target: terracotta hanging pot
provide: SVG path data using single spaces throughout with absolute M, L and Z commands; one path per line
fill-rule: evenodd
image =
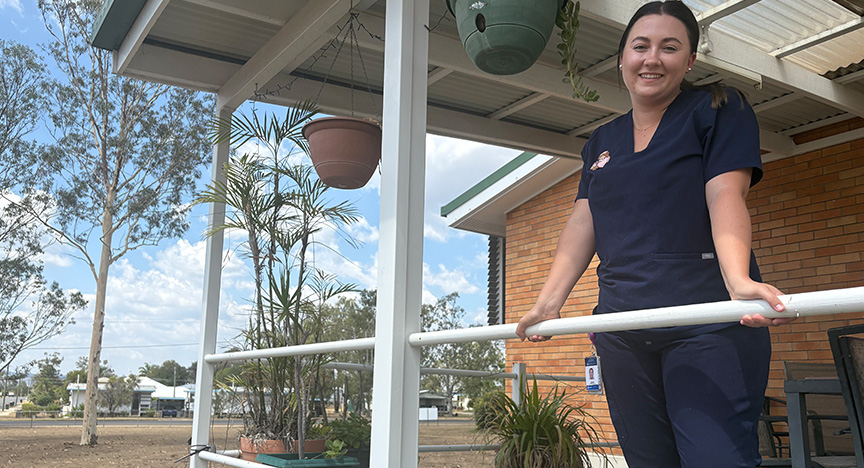
M 528 69 L 540 56 L 548 43 L 558 12 L 567 0 L 447 0 L 448 7 L 455 17 L 460 38 L 470 58 L 484 72 L 497 75 L 511 75 Z
M 330 117 L 313 120 L 304 126 L 303 135 L 309 143 L 310 155 L 315 169 L 320 179 L 330 187 L 345 189 L 354 189 L 362 187 L 368 182 L 378 165 L 381 153 L 382 132 L 379 124 L 366 120 L 343 117 Z

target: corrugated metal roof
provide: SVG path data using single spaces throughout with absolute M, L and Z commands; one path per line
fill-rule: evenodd
M 543 55 L 531 69 L 513 76 L 493 76 L 482 73 L 469 62 L 460 43 L 454 18 L 448 13 L 444 0 L 430 1 L 430 68 L 429 104 L 445 111 L 431 127 L 438 133 L 463 137 L 475 133 L 480 141 L 491 142 L 518 129 L 534 136 L 534 143 L 524 145 L 523 150 L 573 157 L 577 154 L 578 139 L 567 145 L 560 135 L 587 137 L 596 125 L 629 109 L 629 100 L 618 79 L 616 49 L 624 24 L 642 0 L 583 0 L 577 59 L 589 84 L 602 89 L 600 102 L 591 104 L 571 99 L 556 50 L 557 30 L 553 35 Z M 846 113 L 864 114 L 859 98 L 864 95 L 864 29 L 843 31 L 839 36 L 775 59 L 771 55 L 838 27 L 859 22 L 861 17 L 831 0 L 750 0 L 747 7 L 707 24 L 708 36 L 719 48 L 698 60 L 689 78 L 696 82 L 723 81 L 742 90 L 755 107 L 763 130 L 785 138 L 798 127 Z M 144 43 L 123 73 L 208 90 L 220 89 L 248 60 L 260 52 L 299 12 L 335 1 L 281 0 L 170 0 L 143 39 Z M 379 109 L 385 71 L 383 65 L 385 0 L 364 0 L 369 9 L 358 11 L 360 49 L 352 54 L 347 45 L 333 64 L 334 49 L 308 51 L 290 68 L 257 84 L 260 91 L 278 89 L 280 93 L 267 96 L 273 103 L 288 104 L 317 95 L 326 76 L 329 84 L 321 94 L 322 106 L 334 113 L 351 110 L 351 100 L 364 101 L 368 113 Z M 317 31 L 317 47 L 325 47 L 349 18 L 345 16 Z M 730 5 L 724 0 L 684 0 L 698 16 L 717 7 Z M 366 75 L 379 103 L 371 107 L 365 95 Z M 826 86 L 821 74 L 837 83 L 839 87 Z M 775 71 L 772 61 L 793 67 Z M 350 92 L 352 58 L 355 92 Z M 114 2 L 109 8 L 127 8 L 123 2 Z M 506 141 L 505 146 L 518 147 L 516 142 Z M 358 61 L 362 52 L 365 73 Z M 728 37 L 740 42 L 730 47 Z M 559 142 L 548 146 L 542 142 L 555 140 Z M 284 87 L 297 83 L 292 91 Z

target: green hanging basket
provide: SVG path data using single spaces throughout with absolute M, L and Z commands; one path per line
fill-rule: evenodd
M 558 12 L 568 0 L 446 0 L 448 7 L 456 18 L 458 31 L 466 51 L 472 60 L 482 71 L 496 75 L 509 75 L 525 71 L 537 60 L 544 50 L 552 32 Z

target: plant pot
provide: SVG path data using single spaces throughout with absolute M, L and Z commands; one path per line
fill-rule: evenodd
M 310 154 L 314 167 L 321 181 L 331 187 L 345 189 L 354 189 L 362 187 L 369 181 L 380 160 L 382 135 L 381 128 L 375 123 L 362 119 L 339 117 L 330 117 L 313 120 L 303 127 L 303 135 L 309 142 Z
M 305 442 L 304 453 L 319 452 L 324 452 L 326 449 L 325 445 L 326 439 L 306 439 Z M 295 440 L 293 443 L 293 451 L 298 453 L 299 449 L 298 446 L 299 442 Z
M 298 454 L 294 453 L 278 453 L 274 454 L 259 454 L 254 461 L 271 466 L 282 467 L 306 467 L 310 468 L 317 467 L 337 466 L 348 467 L 358 467 L 359 463 L 356 458 L 345 456 L 334 459 L 325 459 L 321 453 L 310 453 L 306 455 L 308 458 L 302 460 L 298 459 Z
M 347 449 L 346 457 L 356 458 L 359 463 L 359 468 L 370 468 L 370 457 L 371 449 L 368 447 L 361 448 L 351 448 Z
M 568 0 L 447 0 L 448 7 L 456 18 L 458 31 L 466 51 L 471 59 L 482 71 L 496 75 L 511 75 L 528 69 L 540 56 L 548 43 L 558 12 Z
M 264 439 L 251 439 L 241 436 L 240 441 L 241 459 L 249 461 L 254 461 L 259 454 L 278 453 L 282 453 L 286 452 L 285 444 L 282 440 Z

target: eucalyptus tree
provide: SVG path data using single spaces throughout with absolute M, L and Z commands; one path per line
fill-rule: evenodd
M 495 341 L 481 341 L 465 343 L 451 343 L 424 347 L 422 357 L 422 366 L 432 368 L 477 370 L 497 372 L 503 371 L 504 359 L 499 342 Z M 457 304 L 459 294 L 454 292 L 440 298 L 433 304 L 423 304 L 421 308 L 421 325 L 423 331 L 447 330 L 479 325 L 466 325 L 466 315 L 464 309 Z M 452 413 L 452 399 L 457 392 L 470 392 L 473 397 L 479 396 L 485 389 L 495 385 L 493 380 L 480 378 L 430 374 L 421 377 L 421 383 L 425 389 L 442 391 L 447 398 L 447 412 Z
M 212 102 L 195 92 L 113 75 L 111 71 L 111 52 L 90 47 L 88 38 L 102 0 L 38 0 L 45 26 L 54 39 L 46 45 L 46 52 L 62 76 L 50 86 L 48 119 L 53 141 L 40 147 L 27 164 L 34 169 L 35 180 L 21 206 L 33 208 L 31 213 L 90 270 L 96 286 L 81 445 L 92 445 L 97 443 L 96 404 L 108 279 L 111 266 L 129 252 L 144 246 L 153 246 L 163 239 L 180 236 L 188 227 L 186 215 L 190 207 L 184 202 L 193 192 L 209 155 L 206 125 L 212 110 Z M 46 206 L 47 210 L 36 209 L 37 205 Z
M 28 210 L 24 210 L 16 203 L 20 198 L 11 190 L 20 188 L 30 169 L 26 163 L 26 156 L 33 151 L 34 143 L 26 139 L 36 127 L 46 105 L 45 93 L 47 89 L 44 63 L 28 46 L 0 39 L 0 373 L 5 372 L 21 352 L 63 332 L 68 324 L 73 323 L 72 315 L 86 304 L 80 293 L 65 294 L 56 282 L 49 283 L 44 277 L 41 258 L 45 234 Z

